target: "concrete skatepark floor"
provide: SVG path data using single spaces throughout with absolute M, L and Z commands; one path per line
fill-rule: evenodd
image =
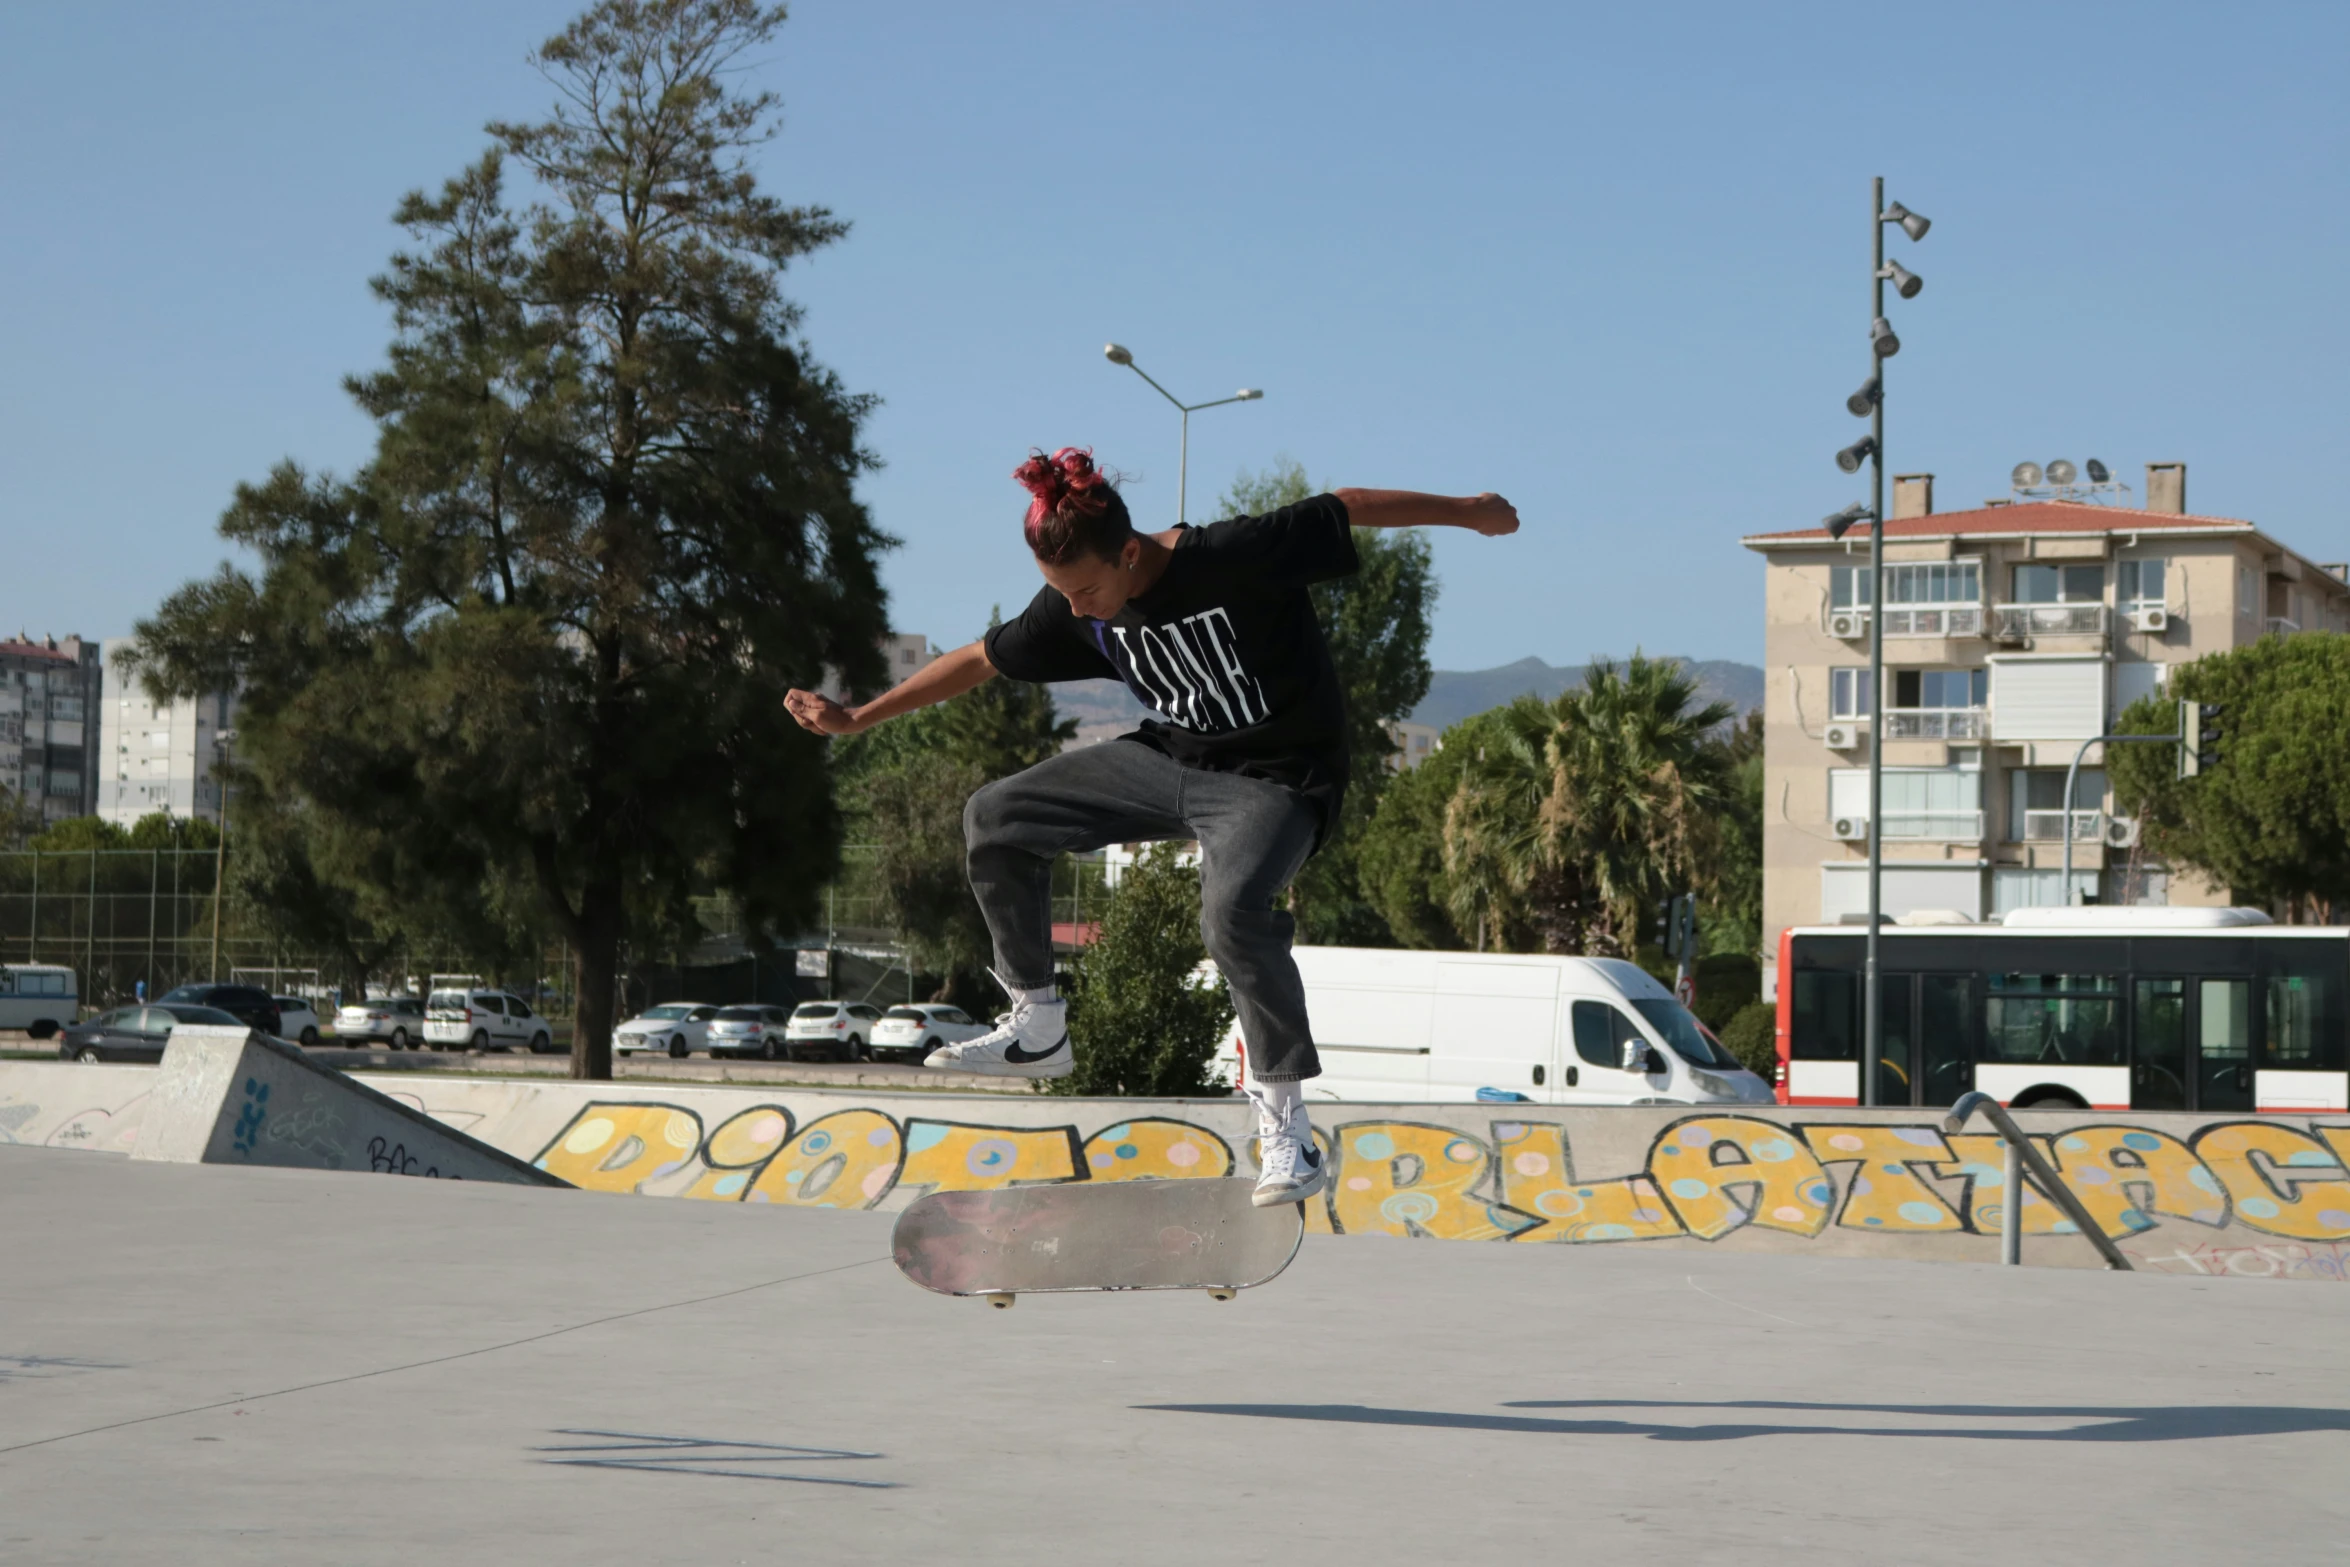
M 1010 1313 L 919 1292 L 886 1262 L 890 1218 L 336 1174 L 143 1164 L 101 1155 L 0 1146 L 0 1561 L 32 1563 L 1028 1562 L 1066 1552 L 1091 1562 L 1466 1562 L 1511 1545 L 1578 1562 L 1965 1562 L 2338 1562 L 2350 1509 L 2350 1292 L 2261 1282 L 1816 1258 L 1314 1238 L 1281 1281 L 1227 1306 L 1196 1295 L 1026 1298 Z

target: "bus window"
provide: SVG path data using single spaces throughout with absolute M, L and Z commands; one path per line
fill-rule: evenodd
M 2342 1070 L 2344 1026 L 2341 955 L 2333 942 L 2277 943 L 2271 953 L 2265 988 L 2265 1067 L 2286 1070 Z
M 1810 970 L 1797 972 L 1793 977 L 1789 1049 L 1793 1059 L 1847 1061 L 1859 1059 L 1858 1016 L 1859 976 L 1848 971 Z
M 2090 975 L 1995 973 L 1989 976 L 1984 1059 L 2009 1062 L 2083 1064 L 2121 1064 L 2123 1057 L 2119 1010 L 2119 982 L 2111 975 Z
M 2132 1085 L 2132 1108 L 2143 1110 L 2183 1110 L 2187 1108 L 2185 994 L 2186 980 L 2176 978 L 2141 978 L 2135 982 L 2135 1056 Z

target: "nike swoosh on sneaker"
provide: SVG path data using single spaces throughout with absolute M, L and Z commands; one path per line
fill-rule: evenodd
M 1005 1048 L 1002 1058 L 1007 1064 L 1018 1065 L 1034 1064 L 1048 1059 L 1065 1048 L 1067 1044 L 1067 1034 L 1046 1050 L 1032 1052 L 1025 1050 L 1015 1041 Z

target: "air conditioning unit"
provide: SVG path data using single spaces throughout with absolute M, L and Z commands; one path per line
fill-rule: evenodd
M 1866 818 L 1853 815 L 1837 817 L 1833 820 L 1832 829 L 1836 838 L 1845 841 L 1865 840 L 1868 833 L 1868 823 Z
M 1830 750 L 1849 751 L 1857 748 L 1860 742 L 1860 726 L 1853 723 L 1842 722 L 1828 724 L 1825 729 L 1825 744 Z
M 2107 819 L 2103 825 L 2103 842 L 2108 847 L 2122 849 L 2133 847 L 2139 842 L 2140 824 L 2136 818 L 2115 816 Z
M 2128 624 L 2131 630 L 2138 633 L 2160 634 L 2166 631 L 2169 623 L 2167 608 L 2160 605 L 2135 605 L 2127 611 Z
M 1865 637 L 1868 632 L 1868 618 L 1866 612 L 1846 610 L 1831 612 L 1828 618 L 1828 632 L 1833 638 L 1849 640 Z

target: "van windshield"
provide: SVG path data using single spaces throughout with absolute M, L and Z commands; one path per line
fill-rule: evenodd
M 1652 997 L 1632 1001 L 1632 1005 L 1673 1050 L 1692 1066 L 1723 1070 L 1740 1070 L 1739 1064 L 1714 1046 L 1685 1007 L 1678 1000 Z

